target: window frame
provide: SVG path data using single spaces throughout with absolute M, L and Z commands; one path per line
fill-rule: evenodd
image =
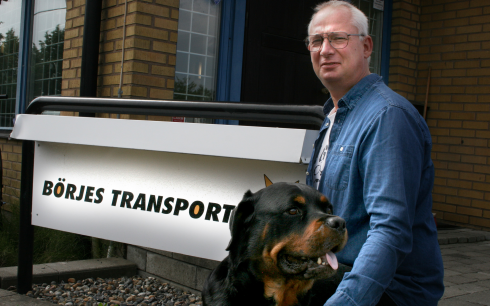
M 17 89 L 16 100 L 15 115 L 22 114 L 24 113 L 27 106 L 27 96 L 29 71 L 30 49 L 32 38 L 32 26 L 33 22 L 34 0 L 22 0 L 21 25 L 19 43 L 19 59 L 18 68 Z M 13 128 L 0 127 L 0 129 L 7 129 L 11 130 Z

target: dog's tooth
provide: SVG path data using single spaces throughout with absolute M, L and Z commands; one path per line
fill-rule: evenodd
M 322 263 L 322 261 L 320 257 L 319 257 L 317 261 L 318 265 L 321 265 Z
M 321 264 L 325 266 L 327 264 L 325 262 L 321 262 L 323 263 Z
M 301 257 L 302 260 L 306 260 L 308 258 L 304 257 Z

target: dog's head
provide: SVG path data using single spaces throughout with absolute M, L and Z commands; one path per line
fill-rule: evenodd
M 338 266 L 334 253 L 339 251 L 345 246 L 347 239 L 347 231 L 345 227 L 345 222 L 342 218 L 332 215 L 332 206 L 326 197 L 316 190 L 306 185 L 297 183 L 276 183 L 255 193 L 247 191 L 242 200 L 233 213 L 230 222 L 231 239 L 228 248 L 230 258 L 235 268 L 245 262 L 257 277 L 264 278 L 273 278 L 282 277 L 307 280 L 329 277 L 335 273 Z

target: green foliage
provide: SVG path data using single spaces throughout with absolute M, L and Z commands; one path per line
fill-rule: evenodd
M 17 67 L 19 47 L 19 37 L 15 35 L 14 29 L 12 28 L 6 32 L 5 36 L 0 35 L 0 56 L 3 60 L 0 60 L 0 71 L 4 71 L 4 75 L 6 70 L 10 69 L 14 69 Z M 0 76 L 0 84 L 6 82 L 11 83 L 17 81 L 12 79 L 12 74 L 7 76 L 8 75 Z
M 31 90 L 29 92 L 29 99 L 31 100 L 38 96 L 47 95 L 60 95 L 61 93 L 62 65 L 65 29 L 57 25 L 55 29 L 50 32 L 46 31 L 44 35 L 44 40 L 39 40 L 37 44 L 33 44 L 31 55 L 31 79 L 33 79 Z
M 19 218 L 18 209 L 14 209 L 14 212 L 7 219 L 7 212 L 4 211 L 0 216 L 2 224 L 2 226 L 0 229 L 0 267 L 11 266 L 15 266 L 17 263 L 17 258 L 19 226 Z
M 79 260 L 91 258 L 91 241 L 89 237 L 79 235 L 40 227 L 35 227 L 34 232 L 34 246 L 33 263 L 37 264 L 53 262 Z M 4 211 L 2 214 L 2 228 L 0 228 L 0 267 L 13 266 L 17 266 L 19 235 L 19 212 L 17 206 L 13 206 L 12 214 Z
M 32 50 L 32 55 L 35 61 L 38 65 L 39 63 L 62 59 L 63 52 L 63 45 L 65 29 L 60 29 L 60 25 L 57 25 L 55 29 L 49 33 L 47 30 L 44 36 L 45 40 L 44 41 L 38 40 L 39 48 L 34 43 Z
M 15 35 L 15 32 L 13 28 L 12 28 L 6 32 L 6 37 L 1 34 L 0 35 L 0 53 L 1 55 L 5 54 L 9 54 L 16 53 L 19 51 L 19 37 Z
M 190 97 L 190 100 L 198 100 L 209 101 L 215 99 L 215 90 L 210 90 L 202 85 L 203 84 L 198 85 L 194 82 L 190 81 L 188 77 L 183 78 L 176 78 L 174 87 L 174 91 L 176 95 L 175 99 L 182 99 L 179 94 L 188 95 L 201 96 L 199 97 Z

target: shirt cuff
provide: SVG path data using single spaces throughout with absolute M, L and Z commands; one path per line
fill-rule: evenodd
M 344 305 L 351 306 L 358 306 L 345 292 L 338 290 L 337 290 L 334 295 L 331 296 L 324 305 L 325 306 L 335 306 L 333 305 L 340 306 L 346 306 Z

